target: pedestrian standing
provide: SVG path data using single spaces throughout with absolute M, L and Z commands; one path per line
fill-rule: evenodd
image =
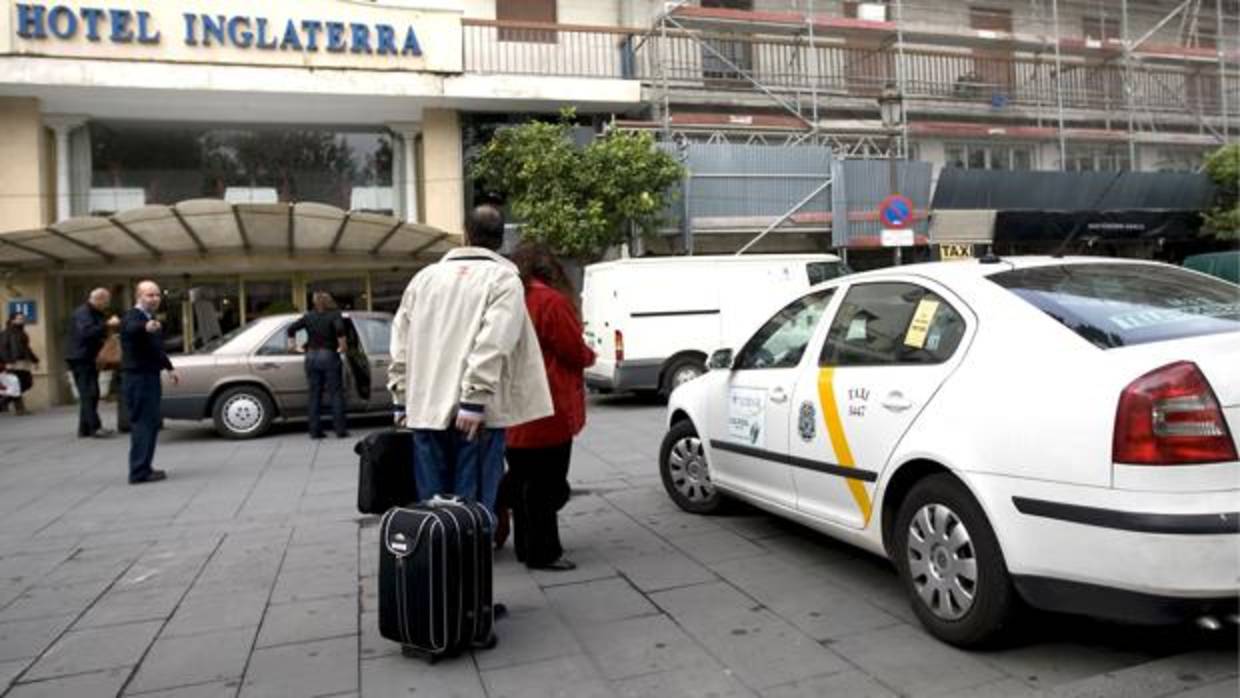
M 0 334 L 0 361 L 6 364 L 9 372 L 18 378 L 20 390 L 23 394 L 29 391 L 33 384 L 33 368 L 39 364 L 40 358 L 30 349 L 30 339 L 24 328 L 26 318 L 23 313 L 14 313 L 7 322 L 5 328 Z M 27 414 L 23 397 L 17 396 L 13 402 L 17 416 Z
M 492 205 L 474 207 L 466 219 L 465 246 L 448 252 L 439 262 L 419 272 L 407 286 L 393 322 L 390 350 L 389 388 L 396 404 L 396 422 L 414 429 L 415 479 L 420 497 L 452 493 L 478 500 L 494 513 L 498 486 L 503 472 L 504 428 L 553 414 L 553 410 L 536 337 L 525 306 L 523 288 L 515 265 L 497 253 L 503 239 L 503 215 Z
M 98 413 L 99 391 L 99 374 L 96 364 L 97 357 L 103 345 L 108 328 L 119 328 L 120 320 L 116 315 L 106 318 L 104 312 L 110 305 L 111 295 L 106 288 L 96 288 L 90 292 L 87 301 L 72 313 L 70 331 L 65 343 L 66 351 L 66 361 L 71 371 L 79 398 L 79 421 L 77 433 L 79 437 L 107 438 L 114 432 L 103 428 Z
M 130 423 L 129 484 L 137 484 L 160 481 L 166 478 L 166 472 L 152 467 L 160 423 L 162 390 L 160 372 L 167 370 L 170 374 L 170 379 L 175 386 L 180 379 L 164 349 L 162 325 L 155 315 L 160 306 L 162 298 L 161 289 L 155 282 L 147 280 L 139 283 L 136 288 L 137 303 L 123 318 L 120 332 L 122 349 L 123 387 Z
M 330 294 L 318 290 L 312 297 L 313 308 L 287 328 L 287 340 L 291 349 L 296 349 L 295 338 L 299 331 L 306 330 L 307 338 L 305 348 L 305 368 L 309 389 L 308 417 L 310 439 L 324 439 L 320 418 L 323 395 L 325 390 L 332 409 L 334 430 L 338 438 L 348 437 L 343 390 L 342 357 L 347 351 L 346 333 L 343 319 Z
M 531 568 L 564 571 L 575 569 L 576 565 L 565 557 L 558 531 L 557 512 L 569 501 L 570 487 L 567 479 L 573 439 L 585 425 L 584 370 L 595 362 L 595 354 L 584 342 L 579 310 L 574 300 L 576 294 L 561 265 L 548 248 L 540 244 L 526 243 L 517 248 L 512 257 L 524 285 L 526 305 L 538 338 L 554 408 L 551 416 L 514 427 L 508 431 L 506 456 L 509 469 L 504 487 L 513 515 L 514 549 L 517 558 Z

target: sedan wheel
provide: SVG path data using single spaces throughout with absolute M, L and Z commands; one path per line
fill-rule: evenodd
M 950 474 L 935 474 L 918 481 L 898 508 L 890 551 L 910 596 L 914 612 L 929 632 L 945 642 L 962 647 L 986 646 L 1000 639 L 1008 629 L 1019 603 L 1008 573 L 1002 551 L 984 512 L 961 482 Z
M 217 432 L 226 437 L 236 439 L 254 438 L 261 435 L 267 431 L 274 416 L 274 408 L 271 400 L 261 388 L 246 386 L 227 390 L 216 401 L 214 412 L 214 421 Z
M 665 489 L 673 500 L 680 508 L 693 513 L 712 513 L 720 508 L 721 496 L 711 479 L 709 464 L 706 458 L 701 440 L 690 422 L 683 421 L 674 425 L 664 439 L 660 455 L 660 470 Z

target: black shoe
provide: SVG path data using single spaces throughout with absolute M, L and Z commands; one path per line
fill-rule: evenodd
M 567 558 L 561 557 L 549 563 L 541 565 L 530 565 L 529 568 L 550 571 L 570 571 L 576 569 L 577 565 Z
M 91 434 L 91 437 L 94 438 L 104 439 L 113 437 L 116 433 L 114 431 L 106 428 L 102 428 Z
M 337 432 L 336 433 L 336 437 L 341 439 L 348 438 L 350 435 L 348 431 L 339 431 Z
M 495 603 L 493 607 L 493 615 L 495 619 L 503 618 L 508 616 L 508 609 L 505 603 Z
M 167 479 L 167 473 L 163 470 L 153 469 L 149 475 L 146 478 L 138 480 L 131 480 L 130 483 L 132 485 L 148 483 L 161 481 Z
M 325 439 L 325 434 L 323 433 L 312 433 L 309 437 L 310 439 L 314 440 Z

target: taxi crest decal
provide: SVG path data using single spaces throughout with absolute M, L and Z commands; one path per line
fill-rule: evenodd
M 816 411 L 812 402 L 808 401 L 804 401 L 800 407 L 798 421 L 798 428 L 799 434 L 802 440 L 808 442 L 813 440 L 816 432 Z

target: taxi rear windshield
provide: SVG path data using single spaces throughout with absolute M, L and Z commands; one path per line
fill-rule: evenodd
M 1240 287 L 1214 278 L 1172 267 L 1138 264 L 1089 263 L 1030 268 L 998 273 L 987 277 L 993 282 L 1015 293 L 1088 341 L 1104 349 L 1240 330 Z

